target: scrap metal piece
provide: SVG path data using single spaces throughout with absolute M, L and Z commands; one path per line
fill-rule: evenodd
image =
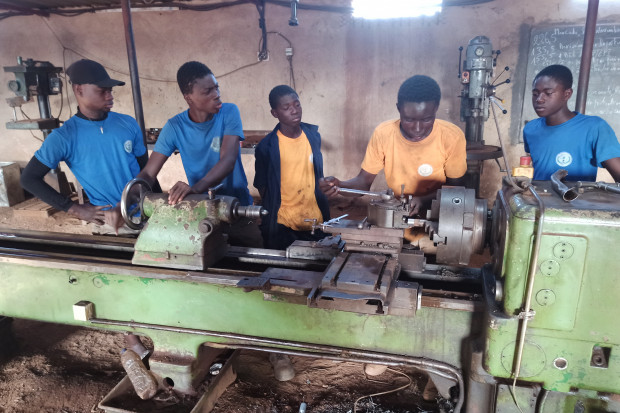
M 567 202 L 570 202 L 574 200 L 579 196 L 579 191 L 575 188 L 569 188 L 563 183 L 563 179 L 568 175 L 568 171 L 561 169 L 552 174 L 551 178 L 551 183 L 552 187 L 556 193 L 560 195 L 563 200 Z

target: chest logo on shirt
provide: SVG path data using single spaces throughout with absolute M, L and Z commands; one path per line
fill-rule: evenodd
M 565 167 L 570 165 L 571 164 L 573 159 L 571 154 L 567 152 L 561 152 L 556 155 L 556 164 L 561 167 Z
M 130 140 L 126 140 L 124 144 L 124 150 L 128 153 L 132 153 L 132 147 L 133 149 L 132 141 Z
M 221 142 L 221 137 L 214 137 L 210 146 L 210 150 L 211 150 L 214 152 L 218 153 L 220 152 Z
M 425 177 L 430 176 L 433 172 L 433 168 L 431 165 L 427 164 L 423 164 L 418 167 L 418 174 Z

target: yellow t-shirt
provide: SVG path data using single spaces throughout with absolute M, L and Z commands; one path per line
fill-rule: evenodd
M 372 174 L 376 174 L 384 169 L 388 186 L 398 195 L 401 193 L 401 185 L 405 184 L 405 194 L 421 196 L 440 188 L 446 181 L 446 177 L 451 178 L 461 178 L 467 170 L 466 157 L 466 142 L 464 134 L 460 128 L 447 121 L 436 119 L 431 132 L 426 138 L 418 142 L 408 141 L 402 134 L 400 130 L 400 119 L 382 122 L 375 130 L 369 142 L 361 168 Z
M 322 215 L 317 203 L 315 193 L 315 179 L 312 150 L 306 135 L 303 131 L 298 138 L 288 138 L 278 130 L 277 134 L 279 143 L 281 176 L 281 203 L 278 213 L 277 222 L 297 231 L 306 231 L 311 229 L 313 222 L 305 222 L 304 219 L 316 219 L 318 223 L 323 221 Z

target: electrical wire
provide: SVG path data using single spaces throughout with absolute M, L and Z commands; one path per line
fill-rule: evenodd
M 296 86 L 294 73 L 293 60 L 293 50 L 294 50 L 292 42 L 284 35 L 277 31 L 269 31 L 265 33 L 268 35 L 273 34 L 278 35 L 286 41 L 288 45 L 291 50 L 291 54 L 286 56 L 287 60 L 289 63 L 289 85 L 296 91 Z
M 217 76 L 218 80 L 219 79 L 237 72 L 239 71 L 247 68 L 253 66 L 263 63 L 263 61 L 256 61 L 258 62 L 251 63 L 237 68 L 233 70 L 220 75 L 219 73 Z
M 263 1 L 262 6 L 256 5 L 260 17 L 259 21 L 262 33 L 259 42 L 259 56 L 269 56 L 269 52 L 267 46 L 267 35 L 272 34 L 278 35 L 286 41 L 290 49 L 294 51 L 292 42 L 282 33 L 275 31 L 268 32 L 266 29 L 264 13 L 264 3 Z M 47 19 L 40 16 L 44 23 L 56 39 L 63 49 L 63 69 L 66 74 L 66 52 L 69 51 L 83 58 L 91 59 L 87 52 L 78 50 L 65 45 Z M 204 5 L 200 6 L 184 7 L 190 10 L 203 11 L 207 11 L 254 2 L 255 1 L 239 0 L 213 5 Z M 289 66 L 289 83 L 292 88 L 296 90 L 296 85 L 293 61 L 293 54 L 286 56 Z M 262 60 L 244 65 L 217 76 L 219 79 L 233 74 L 244 69 L 260 64 L 266 59 L 266 57 Z M 140 75 L 139 79 L 164 83 L 176 83 L 176 79 L 168 79 L 156 78 Z M 130 73 L 102 64 L 107 69 L 112 71 L 129 77 Z M 72 15 L 77 15 L 94 11 L 90 8 L 82 11 L 74 11 Z M 70 116 L 71 118 L 72 114 L 69 94 L 67 89 L 66 93 Z M 64 102 L 61 92 L 61 107 L 58 119 L 62 113 Z M 179 6 L 182 4 L 172 3 L 166 3 L 167 6 Z M 324 10 L 321 8 L 310 7 L 310 9 L 317 10 Z M 95 60 L 100 61 L 100 57 L 94 56 Z M 67 15 L 63 14 L 50 11 L 50 13 L 55 14 Z M 64 76 L 65 82 L 69 86 L 66 76 Z M 2 15 L 0 15 L 0 20 L 2 20 Z M 276 2 L 275 4 L 282 5 Z M 323 11 L 330 11 L 326 9 Z
M 62 75 L 65 81 L 66 88 L 63 88 L 66 95 L 68 110 L 69 108 L 69 118 L 73 117 L 72 113 L 70 101 L 70 95 L 68 90 L 70 85 L 70 83 L 68 80 L 66 75 Z M 65 51 L 66 53 L 67 49 L 63 47 L 63 73 L 67 74 L 66 73 L 66 56 Z M 61 98 L 62 100 L 62 96 L 61 94 Z
M 28 120 L 31 120 L 31 118 L 24 112 L 22 107 L 20 105 L 20 111 L 24 117 Z M 32 130 L 29 130 L 29 131 L 33 138 L 42 142 L 43 142 L 43 139 L 40 138 L 35 135 L 34 134 Z
M 375 396 L 383 395 L 392 393 L 408 388 L 413 382 L 411 378 L 406 374 L 400 371 L 391 368 L 387 368 L 387 370 L 396 373 L 400 374 L 408 379 L 408 383 L 395 389 L 390 390 L 382 392 L 366 395 L 362 396 L 355 400 L 353 409 L 353 413 L 357 413 L 357 403 L 361 400 L 365 398 L 371 398 Z

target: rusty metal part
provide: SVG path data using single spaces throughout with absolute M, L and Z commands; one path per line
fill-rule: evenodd
M 394 314 L 391 308 L 392 304 L 409 314 L 413 315 L 420 304 L 421 287 L 415 282 L 403 282 L 395 292 L 396 280 L 400 270 L 400 265 L 397 258 L 379 254 L 348 253 L 344 252 L 333 260 L 325 272 L 321 282 L 312 292 L 310 305 L 320 308 L 348 311 L 370 314 Z
M 437 245 L 437 262 L 454 265 L 458 264 L 465 265 L 469 263 L 470 258 L 473 253 L 481 253 L 484 247 L 487 216 L 487 200 L 475 199 L 475 190 L 461 187 L 451 187 L 445 186 L 437 192 L 437 199 L 433 200 L 427 215 L 428 223 L 426 229 L 432 239 Z
M 571 188 L 567 187 L 562 181 L 568 174 L 567 170 L 561 169 L 552 174 L 550 179 L 552 187 L 557 194 L 560 195 L 563 200 L 567 202 L 570 202 L 576 199 L 580 195 L 577 189 L 573 187 Z
M 580 188 L 589 189 L 587 188 L 599 189 L 603 191 L 616 193 L 620 194 L 620 184 L 616 183 L 615 184 L 611 184 L 603 182 L 585 182 L 579 181 L 576 183 L 576 187 L 582 189 Z
M 397 256 L 402 250 L 404 230 L 396 228 L 384 228 L 376 226 L 367 226 L 361 229 L 358 226 L 359 222 L 351 220 L 340 220 L 339 222 L 322 226 L 323 232 L 339 235 L 345 243 L 344 251 L 370 252 L 386 254 Z
M 344 247 L 344 243 L 339 236 L 329 236 L 317 241 L 303 241 L 299 240 L 295 241 L 286 249 L 286 258 L 293 258 L 308 259 L 324 261 L 331 261 Z
M 385 228 L 407 228 L 410 226 L 405 222 L 409 215 L 409 205 L 406 200 L 392 199 L 387 200 L 374 200 L 369 203 L 368 208 L 368 223 L 375 226 Z
M 467 160 L 476 161 L 488 160 L 493 159 L 497 159 L 503 156 L 501 148 L 497 146 L 491 145 L 473 144 L 475 143 L 468 142 L 466 151 L 467 155 Z

